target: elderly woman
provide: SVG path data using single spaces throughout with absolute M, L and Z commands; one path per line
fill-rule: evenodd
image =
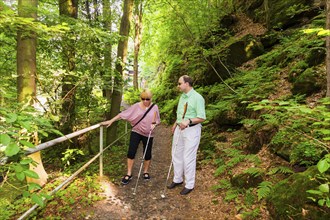
M 159 110 L 157 105 L 152 103 L 152 93 L 148 90 L 144 90 L 140 95 L 141 101 L 132 105 L 127 109 L 123 111 L 116 116 L 110 120 L 100 123 L 103 125 L 110 126 L 114 122 L 121 119 L 125 120 L 131 123 L 132 129 L 130 136 L 130 140 L 129 147 L 127 155 L 127 173 L 122 179 L 122 184 L 127 185 L 132 178 L 132 171 L 134 160 L 137 150 L 139 144 L 142 140 L 143 146 L 143 151 L 145 154 L 143 165 L 143 177 L 145 180 L 149 180 L 150 176 L 148 172 L 150 165 L 152 154 L 152 150 L 154 131 L 155 126 L 160 123 L 160 117 Z

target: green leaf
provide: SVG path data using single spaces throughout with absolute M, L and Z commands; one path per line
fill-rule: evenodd
M 3 146 L 8 146 L 11 140 L 10 136 L 6 134 L 0 134 L 0 144 L 5 145 Z
M 17 115 L 14 113 L 9 113 L 6 118 L 6 122 L 8 123 L 12 123 L 16 121 L 17 119 Z
M 24 172 L 16 172 L 16 176 L 18 180 L 23 181 L 25 179 L 25 175 Z
M 45 137 L 48 137 L 48 133 L 43 130 L 39 130 L 38 132 Z
M 328 163 L 326 159 L 323 159 L 319 161 L 317 165 L 317 167 L 320 173 L 324 173 L 326 171 L 330 168 L 330 164 Z
M 26 170 L 22 171 L 24 172 L 26 176 L 36 179 L 39 179 L 39 177 L 37 173 L 31 170 Z
M 28 122 L 20 121 L 19 124 L 24 128 L 28 130 L 30 130 L 31 127 L 30 122 Z
M 41 189 L 41 186 L 39 184 L 35 183 L 29 183 L 28 186 L 29 191 L 32 191 Z
M 40 206 L 43 207 L 44 205 L 44 203 L 42 197 L 36 194 L 32 194 L 31 198 L 33 202 L 34 202 Z
M 325 36 L 330 35 L 330 31 L 328 30 L 321 30 L 323 31 L 319 31 L 318 34 L 318 35 L 323 36 Z
M 328 198 L 327 197 L 326 206 L 329 207 L 330 207 L 330 199 Z
M 322 134 L 326 134 L 324 135 L 329 134 L 330 134 L 330 130 L 328 129 L 321 129 L 319 130 Z
M 23 197 L 28 198 L 26 197 L 30 197 L 31 193 L 30 195 L 30 192 L 26 191 L 23 191 Z
M 321 184 L 319 187 L 320 191 L 325 193 L 329 193 L 329 184 Z
M 320 199 L 318 202 L 319 207 L 320 206 L 323 206 L 325 203 L 325 199 Z
M 322 195 L 323 193 L 317 190 L 307 190 L 306 192 L 317 195 Z
M 19 141 L 22 145 L 30 148 L 34 148 L 36 146 L 32 143 L 24 140 L 19 140 Z
M 8 144 L 10 145 L 6 147 L 5 151 L 5 155 L 10 157 L 11 156 L 15 155 L 20 151 L 20 147 L 15 143 L 10 143 L 12 144 Z
M 287 101 L 282 101 L 278 103 L 280 106 L 289 105 L 291 103 Z
M 20 164 L 25 165 L 29 164 L 34 161 L 31 159 L 33 158 L 27 158 L 22 160 L 21 159 Z
M 23 166 L 22 166 L 18 164 L 19 165 L 14 166 L 14 169 L 16 173 L 23 172 L 24 170 Z

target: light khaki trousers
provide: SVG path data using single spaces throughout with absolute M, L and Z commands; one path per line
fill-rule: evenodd
M 184 130 L 180 130 L 178 126 L 176 128 L 173 136 L 172 145 L 172 158 L 174 170 L 174 175 L 173 182 L 178 183 L 185 181 L 185 187 L 189 189 L 193 189 L 195 185 L 196 165 L 196 160 L 198 147 L 200 142 L 201 134 L 201 124 L 197 124 L 197 125 L 190 127 L 185 128 Z

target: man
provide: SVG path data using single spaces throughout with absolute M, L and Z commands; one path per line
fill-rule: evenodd
M 203 97 L 193 89 L 193 82 L 192 78 L 186 75 L 184 75 L 179 78 L 178 87 L 183 93 L 180 98 L 177 109 L 177 119 L 172 128 L 173 137 L 172 146 L 172 160 L 174 168 L 174 173 L 173 182 L 166 188 L 172 189 L 180 185 L 185 181 L 185 186 L 180 193 L 181 195 L 185 195 L 189 193 L 193 190 L 195 185 L 196 163 L 197 152 L 200 141 L 201 133 L 201 123 L 206 120 L 205 109 L 205 102 Z

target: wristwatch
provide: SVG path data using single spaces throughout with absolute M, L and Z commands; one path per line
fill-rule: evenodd
M 193 124 L 192 123 L 192 120 L 190 118 L 189 120 L 189 125 Z

